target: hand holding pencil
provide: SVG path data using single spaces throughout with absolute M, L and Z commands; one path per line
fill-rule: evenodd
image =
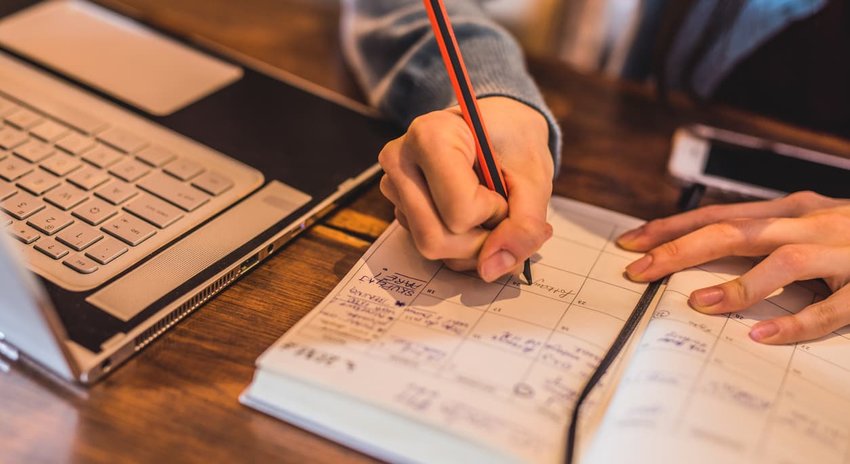
M 477 269 L 483 280 L 492 281 L 508 273 L 516 274 L 523 270 L 523 264 L 551 235 L 551 228 L 546 221 L 546 209 L 551 195 L 553 162 L 548 146 L 548 126 L 542 115 L 533 108 L 508 97 L 487 97 L 477 101 L 478 113 L 490 137 L 476 137 L 473 125 L 469 124 L 468 108 L 452 108 L 423 115 L 413 122 L 404 136 L 389 143 L 378 158 L 386 173 L 381 183 L 381 190 L 396 207 L 396 215 L 402 225 L 410 231 L 418 249 L 428 259 L 441 259 L 451 268 L 457 270 Z M 487 141 L 497 163 L 501 163 L 500 173 L 507 199 L 494 188 L 482 183 L 476 170 L 481 164 L 481 145 Z

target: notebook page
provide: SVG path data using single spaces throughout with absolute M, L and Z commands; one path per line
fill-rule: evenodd
M 844 331 L 814 342 L 788 346 L 767 346 L 751 341 L 748 336 L 749 328 L 759 321 L 795 312 L 817 300 L 815 293 L 799 285 L 794 285 L 745 311 L 728 316 L 706 316 L 690 309 L 687 304 L 688 295 L 695 289 L 720 283 L 746 271 L 752 263 L 742 259 L 729 259 L 675 274 L 642 337 L 602 422 L 585 463 L 630 462 L 639 455 L 641 462 L 738 463 L 847 463 L 850 459 L 850 340 Z
M 552 201 L 549 218 L 555 234 L 533 259 L 534 285 L 527 286 L 512 278 L 488 284 L 471 275 L 452 272 L 440 263 L 424 260 L 415 250 L 406 231 L 394 222 L 328 297 L 265 353 L 259 362 L 260 368 L 335 392 L 498 450 L 511 462 L 558 462 L 562 457 L 567 422 L 575 397 L 610 345 L 646 287 L 623 278 L 623 268 L 637 256 L 618 249 L 611 239 L 642 221 L 558 197 Z M 370 445 L 381 447 L 379 435 Z

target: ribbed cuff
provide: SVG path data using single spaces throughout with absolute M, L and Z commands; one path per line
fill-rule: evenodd
M 543 99 L 542 95 L 527 71 L 523 55 L 518 45 L 506 31 L 494 28 L 492 24 L 477 24 L 473 21 L 462 21 L 454 24 L 456 37 L 461 48 L 474 90 L 479 98 L 487 96 L 502 96 L 512 98 L 533 108 L 543 115 L 549 126 L 549 148 L 554 159 L 555 175 L 559 172 L 562 146 L 561 129 Z M 402 67 L 379 103 L 380 109 L 390 117 L 407 126 L 416 116 L 457 104 L 453 89 L 433 35 L 429 33 L 424 37 L 412 56 L 407 57 L 408 62 Z

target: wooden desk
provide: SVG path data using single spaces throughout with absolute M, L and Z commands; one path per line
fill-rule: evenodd
M 122 461 L 133 462 L 369 462 L 370 458 L 239 405 L 237 397 L 251 380 L 255 358 L 325 296 L 392 219 L 392 207 L 374 187 L 351 204 L 311 230 L 169 332 L 103 382 L 79 395 L 65 390 L 18 366 L 0 378 L 0 462 Z M 847 154 L 850 143 L 811 134 L 748 115 L 725 110 L 702 110 L 677 102 L 673 107 L 660 106 L 646 89 L 579 75 L 560 64 L 534 60 L 531 67 L 564 129 L 564 166 L 556 185 L 556 193 L 650 219 L 673 212 L 678 189 L 664 174 L 671 133 L 680 123 L 702 121 L 776 135 Z M 206 37 L 356 99 L 361 98 L 342 62 L 338 44 L 338 6 L 330 0 L 124 0 L 124 4 L 165 27 Z

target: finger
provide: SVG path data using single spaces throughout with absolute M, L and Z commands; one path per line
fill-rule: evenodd
M 817 209 L 839 206 L 848 202 L 830 198 L 811 192 L 798 192 L 776 200 L 709 206 L 685 213 L 649 222 L 638 228 L 621 235 L 616 242 L 623 248 L 638 251 L 645 251 L 710 224 L 726 220 L 747 218 L 798 217 Z
M 444 264 L 450 269 L 457 272 L 463 272 L 473 270 L 476 268 L 477 260 L 473 258 L 474 259 L 450 259 L 444 260 Z
M 750 332 L 750 337 L 755 341 L 767 344 L 785 344 L 816 339 L 827 335 L 845 326 L 850 324 L 850 287 L 845 286 L 826 299 L 805 308 L 796 314 L 760 322 L 753 326 Z
M 413 163 L 421 169 L 440 217 L 447 228 L 454 233 L 465 232 L 486 222 L 500 221 L 507 213 L 507 204 L 501 196 L 482 185 L 474 169 L 475 157 L 475 147 L 471 133 L 460 115 L 446 111 L 438 111 L 417 118 L 411 125 L 402 150 L 402 161 Z
M 772 219 L 750 219 L 726 221 L 709 225 L 652 249 L 647 254 L 626 267 L 627 276 L 634 281 L 645 282 L 654 280 L 680 270 L 727 256 L 763 256 L 772 252 L 781 245 L 797 243 L 818 243 L 817 231 L 811 226 L 817 222 L 810 219 Z
M 497 226 L 486 239 L 479 255 L 478 271 L 483 280 L 491 282 L 508 273 L 517 273 L 522 266 L 523 261 L 540 248 L 552 235 L 552 226 L 546 222 L 547 207 L 551 189 L 551 185 L 532 182 L 526 177 L 514 176 L 511 171 L 504 171 L 503 176 L 510 192 L 508 217 Z
M 425 180 L 419 168 L 413 164 L 403 160 L 399 151 L 385 148 L 379 157 L 380 162 L 389 180 L 382 185 L 393 186 L 398 197 L 396 206 L 404 215 L 416 247 L 425 258 L 433 260 L 450 258 L 467 259 L 476 256 L 488 233 L 482 229 L 476 228 L 460 234 L 454 234 L 447 230 L 438 215 Z
M 777 249 L 749 271 L 738 278 L 720 285 L 693 291 L 688 302 L 696 310 L 710 314 L 728 313 L 743 310 L 764 299 L 776 290 L 796 281 L 813 279 L 845 273 L 848 260 L 850 256 L 849 248 L 832 247 L 806 244 L 808 245 L 786 245 Z
M 382 177 L 379 184 L 379 188 L 383 195 L 392 203 L 397 206 L 400 202 L 398 191 L 389 176 L 385 174 Z
M 410 229 L 409 224 L 407 220 L 407 218 L 404 214 L 399 208 L 395 208 L 395 216 L 401 226 L 405 229 L 409 231 Z

